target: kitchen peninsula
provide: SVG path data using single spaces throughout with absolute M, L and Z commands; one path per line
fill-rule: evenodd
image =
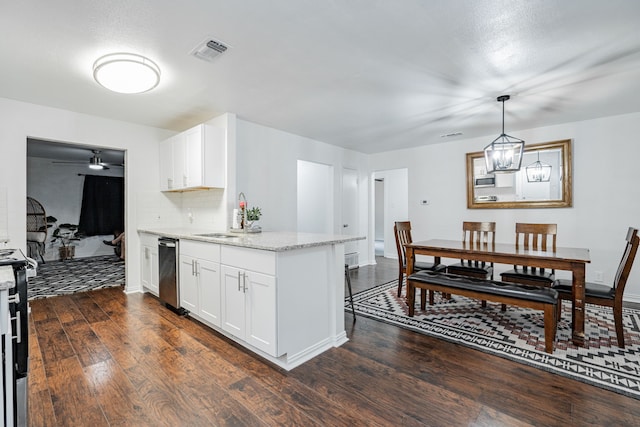
M 157 295 L 158 272 L 157 242 L 158 236 L 178 239 L 180 306 L 188 311 L 190 316 L 284 369 L 290 370 L 332 347 L 337 347 L 347 341 L 344 325 L 344 243 L 361 239 L 365 237 L 288 232 L 238 233 L 221 233 L 180 229 L 140 229 L 142 269 L 142 283 L 145 290 Z

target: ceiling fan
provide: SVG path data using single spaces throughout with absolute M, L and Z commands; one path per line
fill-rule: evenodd
M 100 156 L 101 150 L 92 150 L 93 156 L 89 160 L 88 164 L 89 168 L 96 170 L 106 170 L 110 168 L 109 166 L 116 167 L 123 167 L 123 164 L 107 163 L 102 161 Z M 87 163 L 83 161 L 53 161 L 53 163 L 62 164 L 78 164 L 82 165 Z

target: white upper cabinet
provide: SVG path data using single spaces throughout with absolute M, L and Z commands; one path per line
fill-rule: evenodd
M 175 189 L 173 174 L 173 163 L 172 144 L 173 138 L 167 139 L 159 143 L 160 179 L 160 191 L 169 191 Z
M 211 188 L 223 188 L 225 184 L 226 161 L 225 150 L 225 130 L 208 125 L 201 124 L 160 143 L 160 174 L 161 180 L 160 185 L 161 191 L 178 191 Z

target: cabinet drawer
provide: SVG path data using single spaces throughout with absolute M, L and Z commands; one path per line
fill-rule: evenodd
M 224 245 L 221 249 L 221 263 L 227 265 L 271 275 L 276 275 L 276 252 L 261 250 L 242 248 Z
M 219 262 L 220 258 L 220 245 L 215 243 L 211 243 L 181 239 L 179 242 L 179 254 L 207 260 L 215 262 Z

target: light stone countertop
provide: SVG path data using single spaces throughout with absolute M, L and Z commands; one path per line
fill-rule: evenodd
M 0 266 L 0 291 L 11 289 L 15 287 L 15 281 L 13 269 L 11 266 Z
M 148 229 L 140 228 L 137 232 L 153 234 L 164 237 L 207 242 L 226 245 L 279 252 L 304 248 L 336 244 L 360 240 L 364 240 L 365 236 L 341 235 L 288 232 L 269 232 L 253 233 L 231 232 L 227 231 L 195 230 L 179 228 Z M 219 233 L 230 237 L 215 237 L 199 236 L 199 234 L 212 234 Z

